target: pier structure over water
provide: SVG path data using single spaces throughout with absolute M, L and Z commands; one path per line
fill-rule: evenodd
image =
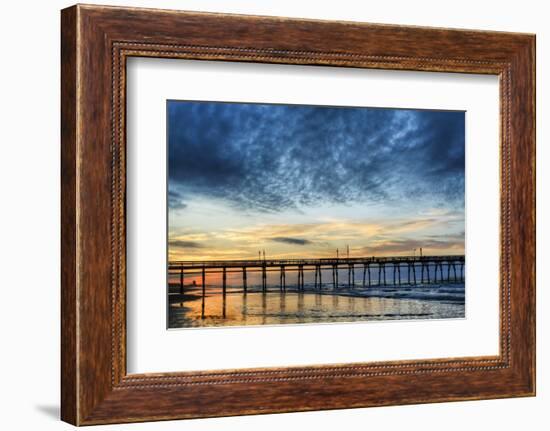
M 356 286 L 356 271 L 363 277 L 358 280 L 362 287 L 395 285 L 417 285 L 433 283 L 441 283 L 464 282 L 465 255 L 448 255 L 446 256 L 415 256 L 381 257 L 330 258 L 316 259 L 270 259 L 207 261 L 170 261 L 168 267 L 169 275 L 179 277 L 180 293 L 184 293 L 185 279 L 190 276 L 194 277 L 199 276 L 204 295 L 208 274 L 222 274 L 221 286 L 224 294 L 227 286 L 227 273 L 242 273 L 242 288 L 247 292 L 247 275 L 252 272 L 261 273 L 261 285 L 263 292 L 268 290 L 267 272 L 278 272 L 279 283 L 277 287 L 283 292 L 287 287 L 287 273 L 295 273 L 297 290 L 304 290 L 304 271 L 314 271 L 314 289 L 332 288 L 336 289 L 344 287 L 352 288 Z M 323 269 L 333 275 L 327 280 L 323 280 Z M 339 273 L 343 270 L 347 275 L 347 280 L 339 280 Z

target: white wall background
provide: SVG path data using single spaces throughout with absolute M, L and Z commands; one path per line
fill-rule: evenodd
M 0 70 L 0 191 L 1 195 L 0 228 L 0 315 L 2 334 L 0 361 L 0 425 L 5 430 L 31 429 L 50 430 L 71 428 L 58 420 L 59 400 L 59 221 L 60 217 L 59 202 L 59 10 L 72 4 L 66 1 L 51 0 L 46 2 L 35 1 L 3 2 L 0 20 L 2 59 Z M 543 189 L 550 184 L 550 150 L 545 146 L 550 130 L 546 119 L 550 117 L 549 83 L 550 15 L 543 0 L 495 1 L 463 0 L 459 2 L 388 0 L 384 2 L 280 0 L 158 0 L 105 1 L 100 3 L 136 6 L 388 23 L 527 32 L 537 33 L 537 59 L 538 221 L 538 322 L 538 397 L 532 398 L 272 415 L 98 427 L 107 429 L 164 430 L 175 429 L 198 430 L 315 429 L 320 431 L 342 428 L 355 429 L 462 430 L 481 427 L 503 430 L 529 429 L 536 430 L 548 429 L 550 421 L 550 364 L 549 320 L 550 296 L 544 291 L 550 275 L 544 264 L 550 257 L 550 230 L 544 220 L 550 219 L 550 194 Z M 32 271 L 26 264 L 27 259 L 35 260 Z

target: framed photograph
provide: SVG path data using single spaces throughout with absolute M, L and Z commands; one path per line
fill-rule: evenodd
M 62 10 L 62 401 L 62 420 L 83 425 L 526 396 L 535 395 L 535 35 L 81 5 Z
M 465 219 L 464 215 L 465 157 L 465 112 L 407 109 L 168 100 L 168 328 L 290 324 L 415 319 L 465 318 Z

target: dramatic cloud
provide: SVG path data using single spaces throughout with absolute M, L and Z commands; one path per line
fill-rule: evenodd
M 464 204 L 464 112 L 302 106 L 171 101 L 168 105 L 169 125 L 169 204 L 171 209 L 185 209 L 186 199 L 196 196 L 221 199 L 236 208 L 257 212 L 276 212 L 329 203 L 339 204 L 377 202 L 414 202 L 421 199 L 430 201 L 433 207 L 443 206 L 461 208 Z
M 196 232 L 196 226 L 182 229 L 173 233 L 173 239 L 170 243 L 170 259 L 175 260 L 213 260 L 254 258 L 258 256 L 258 252 L 265 250 L 268 258 L 312 258 L 335 257 L 337 248 L 342 252 L 349 247 L 351 257 L 366 256 L 413 255 L 415 248 L 417 254 L 422 247 L 424 254 L 462 254 L 464 250 L 464 220 L 452 213 L 442 213 L 437 218 L 433 216 L 413 218 L 379 219 L 289 224 L 282 223 L 278 224 L 261 223 L 257 224 L 244 224 L 239 227 L 221 227 L 207 232 Z M 189 243 L 201 243 L 202 247 L 186 248 L 172 247 L 172 243 L 185 245 Z
M 183 202 L 183 198 L 181 194 L 175 190 L 169 190 L 168 195 L 168 207 L 171 209 L 177 210 L 186 208 L 188 206 Z
M 439 252 L 443 250 L 455 252 L 450 254 L 455 254 L 463 253 L 464 243 L 464 237 L 457 239 L 443 237 L 443 239 L 431 239 L 427 238 L 411 239 L 394 239 L 378 243 L 371 246 L 360 248 L 359 253 L 366 256 L 395 255 L 411 255 L 414 248 L 418 254 L 420 249 L 423 248 L 425 254 L 440 254 Z
M 181 248 L 202 248 L 203 246 L 201 243 L 193 241 L 179 240 L 171 240 L 169 241 L 169 245 L 170 247 Z
M 331 257 L 349 248 L 351 256 L 394 255 L 411 255 L 422 246 L 424 254 L 460 254 L 464 252 L 464 220 L 465 116 L 463 112 L 394 109 L 351 108 L 231 103 L 169 101 L 168 106 L 168 151 L 169 259 L 198 260 L 256 258 L 264 249 L 268 258 Z
M 293 245 L 305 245 L 312 244 L 312 241 L 305 239 L 298 238 L 284 237 L 275 237 L 273 238 L 269 238 L 269 240 L 281 243 Z

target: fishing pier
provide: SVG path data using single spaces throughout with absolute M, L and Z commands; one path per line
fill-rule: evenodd
M 294 275 L 296 283 L 292 283 L 295 289 L 304 290 L 304 271 L 313 272 L 314 289 L 333 288 L 331 289 L 376 286 L 420 285 L 434 283 L 464 282 L 465 255 L 449 255 L 447 256 L 415 256 L 381 257 L 330 258 L 316 259 L 286 259 L 282 260 L 272 259 L 211 261 L 169 261 L 168 274 L 172 280 L 177 276 L 180 289 L 180 294 L 184 293 L 186 277 L 199 277 L 204 295 L 206 287 L 208 275 L 221 274 L 221 284 L 224 294 L 227 286 L 227 277 L 229 273 L 240 273 L 242 277 L 242 286 L 245 293 L 248 288 L 248 273 L 261 273 L 261 290 L 268 291 L 267 274 L 271 272 L 278 272 L 278 285 L 271 284 L 270 288 L 277 288 L 284 292 L 287 288 L 287 276 Z M 339 279 L 342 272 L 347 276 L 343 280 Z M 323 273 L 329 273 L 328 280 L 323 278 Z

